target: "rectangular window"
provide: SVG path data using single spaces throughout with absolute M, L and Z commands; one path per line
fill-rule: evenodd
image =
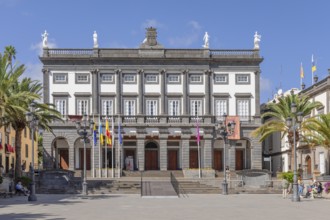
M 125 115 L 128 116 L 134 116 L 135 114 L 135 100 L 126 100 L 124 101 Z
M 68 115 L 67 114 L 67 109 L 66 109 L 67 107 L 65 98 L 64 100 L 62 99 L 56 99 L 55 102 L 55 106 L 56 110 L 60 112 L 62 116 Z
M 194 116 L 201 116 L 202 114 L 202 101 L 200 100 L 191 100 L 191 115 Z
M 236 74 L 236 84 L 249 84 L 250 82 L 250 75 L 248 74 Z
M 147 100 L 146 105 L 147 103 L 147 110 L 146 114 L 149 116 L 153 116 L 158 115 L 157 108 L 157 100 Z
M 28 137 L 27 136 L 27 128 L 25 126 L 24 131 L 24 138 Z
M 177 74 L 171 74 L 173 75 L 168 75 L 168 82 L 171 83 L 180 83 L 180 76 Z
M 168 111 L 170 116 L 176 116 L 180 115 L 180 111 L 179 100 L 169 100 L 168 107 Z
M 237 114 L 240 118 L 240 120 L 245 121 L 249 119 L 250 111 L 250 107 L 249 105 L 250 101 L 246 99 L 241 99 L 243 100 L 238 100 L 237 103 Z
M 55 78 L 55 82 L 58 83 L 63 83 L 67 82 L 67 76 L 65 75 L 55 75 L 54 78 Z
M 158 81 L 157 75 L 153 74 L 150 74 L 146 75 L 146 82 L 149 83 L 157 83 Z
M 214 79 L 215 83 L 220 84 L 227 84 L 228 82 L 228 74 L 215 74 L 215 75 Z
M 89 114 L 88 109 L 88 100 L 78 100 L 77 103 L 77 115 L 82 115 L 87 114 L 87 115 Z
M 15 144 L 15 137 L 12 137 L 11 140 L 11 146 L 13 147 L 17 146 Z
M 77 77 L 77 81 L 80 82 L 88 82 L 88 76 L 86 75 L 78 75 Z
M 135 81 L 135 75 L 129 74 L 125 74 L 124 77 L 124 82 L 127 83 L 134 83 Z
M 113 101 L 111 100 L 102 100 L 102 115 L 106 115 L 108 116 L 113 115 Z
M 28 144 L 25 144 L 25 157 L 28 158 L 29 156 L 29 149 Z
M 190 82 L 193 83 L 201 83 L 202 81 L 202 76 L 198 75 L 191 75 L 190 78 Z
M 102 74 L 102 82 L 104 83 L 108 83 L 113 82 L 113 75 L 111 74 Z
M 218 117 L 222 117 L 225 113 L 228 114 L 227 111 L 227 100 L 216 100 L 215 103 L 215 115 Z

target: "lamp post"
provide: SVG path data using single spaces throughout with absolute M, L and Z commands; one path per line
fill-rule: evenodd
M 224 195 L 228 195 L 228 187 L 226 171 L 226 149 L 227 137 L 233 134 L 234 134 L 235 127 L 236 123 L 233 121 L 227 123 L 229 124 L 226 124 L 227 115 L 225 113 L 223 116 L 223 121 L 219 122 L 218 125 L 218 129 L 220 133 L 220 134 L 223 138 L 224 142 L 224 151 L 223 149 L 224 155 L 224 167 L 223 165 L 224 173 L 224 179 L 222 185 L 222 194 Z
M 38 119 L 35 114 L 36 107 L 36 103 L 33 101 L 32 101 L 29 107 L 29 109 L 30 111 L 26 113 L 26 121 L 29 122 L 30 127 L 32 131 L 32 161 L 30 164 L 30 172 L 32 180 L 31 184 L 30 185 L 30 194 L 28 197 L 28 201 L 37 201 L 37 199 L 35 191 L 35 181 L 34 162 L 34 135 L 35 131 L 38 127 L 38 123 L 39 123 Z
M 286 119 L 286 124 L 290 131 L 292 128 L 293 138 L 293 155 L 294 159 L 293 182 L 293 192 L 292 201 L 295 202 L 299 202 L 300 200 L 300 198 L 298 194 L 298 184 L 297 171 L 297 167 L 296 142 L 297 141 L 299 140 L 299 136 L 298 136 L 296 141 L 296 134 L 297 130 L 299 133 L 299 128 L 300 124 L 302 121 L 302 112 L 297 112 L 297 105 L 294 103 L 292 103 L 291 106 L 291 113 L 293 114 L 293 118 L 289 117 Z
M 77 132 L 79 136 L 83 139 L 84 147 L 84 157 L 83 172 L 83 176 L 82 191 L 82 195 L 86 195 L 88 194 L 87 190 L 86 171 L 86 143 L 89 143 L 89 141 L 88 137 L 92 134 L 92 130 L 94 125 L 94 122 L 91 120 L 87 126 L 87 114 L 84 114 L 82 119 L 83 123 L 83 126 L 82 126 L 80 121 L 77 121 L 76 124 Z M 90 134 L 88 133 L 87 128 L 89 125 L 90 129 Z

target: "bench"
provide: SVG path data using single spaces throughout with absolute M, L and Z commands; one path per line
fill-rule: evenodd
M 3 190 L 0 191 L 0 196 L 4 197 L 2 198 L 7 198 L 7 196 L 8 196 L 12 197 L 13 195 L 13 193 L 12 192 L 8 192 Z

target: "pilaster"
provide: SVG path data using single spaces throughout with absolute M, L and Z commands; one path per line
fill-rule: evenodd
M 99 70 L 97 69 L 93 69 L 92 71 L 91 69 L 92 79 L 92 114 L 99 114 L 99 112 L 98 110 L 100 109 L 99 102 L 99 87 L 100 89 L 99 80 Z
M 49 84 L 50 78 L 49 80 L 49 75 L 50 71 L 49 70 L 44 68 L 43 70 L 42 68 L 43 76 L 43 95 L 44 103 L 48 103 L 50 102 L 49 89 L 50 85 Z M 44 50 L 45 52 L 45 49 Z
M 141 69 L 137 71 L 139 77 L 138 96 L 139 94 L 138 98 L 139 100 L 138 114 L 141 115 L 143 114 L 144 104 L 144 71 L 145 70 Z
M 212 139 L 210 138 L 204 138 L 204 165 L 201 167 L 206 168 L 212 168 Z
M 183 103 L 182 105 L 183 115 L 187 115 L 188 113 L 187 105 L 188 103 L 187 95 L 188 93 L 188 88 L 187 77 L 189 70 L 184 70 L 182 71 L 182 75 L 183 81 L 182 79 L 183 84 L 182 82 L 183 88 Z
M 122 87 L 121 78 L 122 73 L 121 69 L 117 69 L 115 70 L 116 78 L 116 108 L 117 106 L 116 110 L 116 114 L 119 114 L 117 115 L 124 113 L 121 110 L 122 102 L 122 98 L 121 100 L 122 94 L 121 95 L 122 91 Z
M 160 170 L 162 171 L 166 171 L 167 169 L 167 136 L 169 135 L 160 135 L 159 149 L 160 151 Z
M 167 107 L 165 95 L 166 93 L 167 95 L 166 90 L 166 71 L 167 70 L 164 69 L 160 70 L 161 82 L 161 107 L 160 111 L 161 115 L 167 114 Z

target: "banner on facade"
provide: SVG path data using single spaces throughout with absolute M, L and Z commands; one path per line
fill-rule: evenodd
M 228 135 L 228 139 L 231 140 L 240 140 L 240 121 L 239 116 L 227 116 L 226 121 L 226 125 L 228 125 L 228 123 L 235 122 L 235 126 L 234 133 L 230 135 Z

